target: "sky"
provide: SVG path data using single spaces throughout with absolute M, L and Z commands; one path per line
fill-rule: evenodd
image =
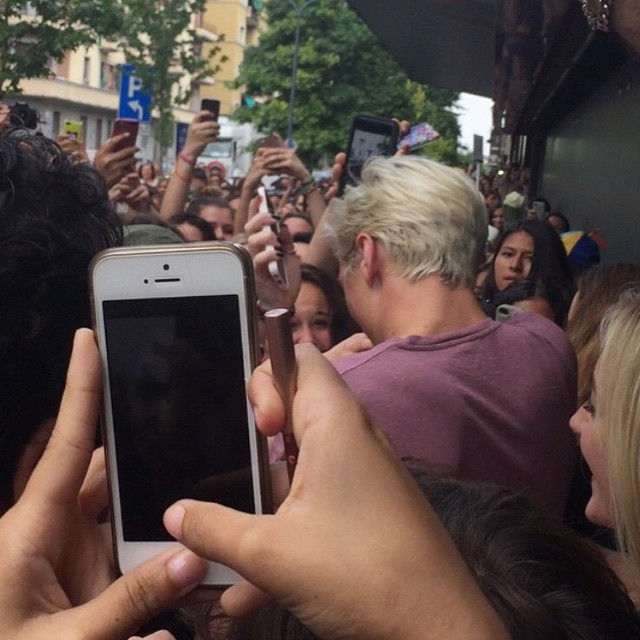
M 491 111 L 493 102 L 492 99 L 471 94 L 465 93 L 461 93 L 457 108 L 461 130 L 460 143 L 465 146 L 471 151 L 473 150 L 473 134 L 482 135 L 484 138 L 483 152 L 488 156 L 489 146 L 485 143 L 490 139 L 491 127 Z

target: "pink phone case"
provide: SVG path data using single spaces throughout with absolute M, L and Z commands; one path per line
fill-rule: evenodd
M 439 134 L 432 126 L 425 122 L 412 126 L 408 134 L 401 139 L 398 144 L 398 148 L 408 145 L 411 149 L 415 149 L 425 145 L 439 137 Z

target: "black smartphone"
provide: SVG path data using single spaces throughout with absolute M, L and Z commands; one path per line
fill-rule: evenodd
M 201 110 L 208 111 L 213 114 L 215 121 L 218 121 L 220 113 L 220 106 L 221 104 L 219 100 L 211 99 L 202 99 L 201 104 Z
M 126 572 L 153 555 L 176 545 L 161 523 L 164 510 L 181 497 L 220 503 L 250 513 L 265 513 L 270 507 L 266 442 L 257 431 L 245 387 L 257 358 L 257 326 L 251 257 L 243 248 L 229 243 L 192 243 L 188 244 L 112 249 L 98 254 L 91 265 L 91 278 L 94 324 L 103 361 L 104 377 L 103 427 L 112 514 L 113 537 L 118 570 Z M 230 569 L 212 561 L 203 585 L 226 585 L 238 581 L 238 575 Z
M 358 115 L 353 119 L 347 151 L 347 159 L 343 170 L 337 196 L 342 196 L 347 186 L 354 186 L 360 183 L 362 169 L 366 161 L 372 156 L 391 156 L 396 152 L 399 135 L 399 124 L 394 120 L 363 115 Z

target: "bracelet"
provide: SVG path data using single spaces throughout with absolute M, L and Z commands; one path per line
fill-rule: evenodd
M 316 180 L 312 176 L 309 181 L 301 184 L 299 189 L 300 193 L 304 194 L 308 194 L 317 188 Z
M 597 0 L 597 9 L 595 10 L 590 9 L 589 4 L 589 0 L 580 0 L 581 2 L 582 10 L 587 20 L 589 26 L 592 31 L 599 30 L 605 32 L 609 32 L 609 25 L 611 6 L 614 0 Z
M 192 166 L 196 166 L 196 160 L 194 157 L 187 154 L 183 151 L 181 151 L 178 155 L 179 159 Z
M 177 168 L 174 168 L 173 175 L 174 175 L 178 178 L 184 182 L 191 182 L 191 178 L 183 175 L 178 172 Z
M 259 316 L 262 317 L 266 314 L 265 313 L 273 308 L 277 308 L 278 307 L 266 308 L 258 298 L 257 303 L 257 308 Z M 295 305 L 291 305 L 293 306 L 287 309 L 287 310 L 292 318 L 295 314 Z

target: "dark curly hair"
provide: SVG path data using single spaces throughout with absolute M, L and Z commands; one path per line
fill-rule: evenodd
M 635 608 L 622 585 L 596 546 L 565 528 L 561 522 L 545 515 L 523 496 L 497 486 L 435 475 L 424 461 L 414 458 L 403 458 L 403 462 L 420 487 L 465 561 L 483 593 L 514 640 L 605 640 L 638 638 L 640 629 Z M 203 639 L 312 640 L 317 637 L 289 612 L 272 602 L 248 617 L 229 619 L 215 605 L 206 610 L 193 611 L 190 619 Z
M 122 233 L 118 218 L 109 201 L 105 181 L 91 164 L 73 162 L 51 139 L 14 128 L 0 136 L 0 298 L 2 309 L 0 318 L 0 513 L 12 503 L 12 483 L 17 463 L 27 443 L 41 421 L 56 415 L 62 392 L 74 332 L 78 327 L 91 326 L 87 270 L 90 260 L 98 251 L 121 243 Z

